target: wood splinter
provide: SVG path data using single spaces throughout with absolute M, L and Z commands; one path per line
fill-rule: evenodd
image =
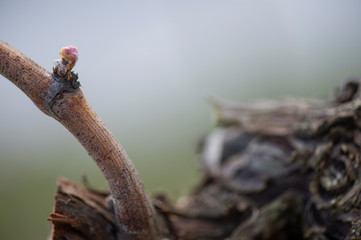
M 77 227 L 80 226 L 84 225 L 83 224 L 74 219 L 69 218 L 65 215 L 57 213 L 51 213 L 49 217 L 48 216 L 47 221 L 50 221 L 54 223 L 70 224 Z

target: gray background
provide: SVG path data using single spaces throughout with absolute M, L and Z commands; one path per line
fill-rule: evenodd
M 234 100 L 249 101 L 262 98 L 279 98 L 283 96 L 326 98 L 341 81 L 350 76 L 359 76 L 361 68 L 361 1 L 348 1 L 325 0 L 287 1 L 211 1 L 104 1 L 100 4 L 87 1 L 0 1 L 0 39 L 7 42 L 47 69 L 51 69 L 61 47 L 69 45 L 77 46 L 80 53 L 79 61 L 74 70 L 79 73 L 82 89 L 90 103 L 125 148 L 140 173 L 148 192 L 167 191 L 173 200 L 186 194 L 197 180 L 198 168 L 195 147 L 199 137 L 211 130 L 213 124 L 211 111 L 204 99 L 209 93 Z M 57 122 L 41 113 L 25 95 L 4 77 L 0 77 L 0 239 L 45 239 L 49 231 L 46 218 L 51 211 L 57 176 L 65 176 L 78 183 L 82 173 L 86 173 L 95 187 L 105 188 L 106 184 L 96 166 L 77 141 Z

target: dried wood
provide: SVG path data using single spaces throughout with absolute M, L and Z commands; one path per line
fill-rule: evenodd
M 15 50 L 0 41 L 0 72 L 25 92 L 43 112 L 55 118 L 67 127 L 90 152 L 109 182 L 110 194 L 79 187 L 65 179 L 59 179 L 53 212 L 47 219 L 53 223 L 51 239 L 160 239 L 200 240 L 237 239 L 353 239 L 361 239 L 361 173 L 360 169 L 361 159 L 361 79 L 348 79 L 338 88 L 332 98 L 326 101 L 295 100 L 265 101 L 253 103 L 235 103 L 213 98 L 209 100 L 215 108 L 218 119 L 216 128 L 202 140 L 199 151 L 202 168 L 202 179 L 190 195 L 177 204 L 171 204 L 163 194 L 150 201 L 124 151 L 87 104 L 76 82 L 62 83 L 58 79 Z
M 71 132 L 76 139 L 80 142 L 99 167 L 107 182 L 111 193 L 111 199 L 114 203 L 114 212 L 116 217 L 119 234 L 126 239 L 162 239 L 162 226 L 148 196 L 145 191 L 140 179 L 133 164 L 122 147 L 101 120 L 88 103 L 79 87 L 78 76 L 72 72 L 67 73 L 66 77 L 59 75 L 58 71 L 49 72 L 21 53 L 17 50 L 0 40 L 0 73 L 21 89 L 34 103 L 41 111 L 58 121 Z

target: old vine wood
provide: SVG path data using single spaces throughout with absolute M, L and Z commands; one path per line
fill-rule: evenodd
M 47 219 L 53 223 L 52 239 L 167 239 L 188 240 L 287 239 L 352 240 L 361 239 L 361 78 L 347 79 L 335 92 L 332 98 L 324 101 L 316 100 L 294 100 L 264 101 L 252 103 L 236 103 L 214 98 L 209 98 L 217 117 L 217 123 L 213 130 L 199 142 L 199 152 L 201 167 L 201 179 L 191 194 L 176 204 L 169 203 L 167 196 L 161 193 L 151 201 L 146 194 L 132 164 L 122 148 L 87 104 L 74 74 L 69 76 L 70 81 L 62 81 L 55 73 L 51 74 L 14 49 L 1 41 L 0 46 L 0 72 L 26 93 L 43 112 L 61 122 L 82 144 L 97 163 L 109 185 L 109 193 L 81 187 L 63 178 L 58 179 L 53 213 Z M 114 201 L 113 205 L 107 200 L 111 197 Z
M 118 230 L 117 234 L 125 239 L 160 239 L 161 235 L 157 221 L 157 216 L 149 198 L 145 191 L 140 179 L 133 164 L 122 147 L 87 102 L 82 92 L 77 85 L 75 85 L 65 79 L 60 79 L 53 73 L 47 71 L 30 59 L 4 42 L 0 41 L 0 73 L 23 91 L 35 104 L 39 109 L 49 116 L 54 118 L 70 131 L 74 136 L 83 146 L 96 163 L 102 172 L 108 184 L 112 197 Z

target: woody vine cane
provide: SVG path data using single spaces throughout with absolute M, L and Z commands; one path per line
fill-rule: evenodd
M 87 102 L 80 88 L 77 74 L 71 71 L 78 58 L 78 50 L 74 47 L 67 47 L 60 50 L 61 59 L 57 61 L 52 73 L 50 73 L 30 59 L 4 42 L 0 41 L 0 73 L 23 91 L 42 112 L 58 121 L 71 132 L 74 136 L 83 146 L 96 163 L 102 172 L 108 184 L 112 197 L 120 237 L 124 239 L 161 239 L 160 226 L 157 220 L 157 215 L 149 197 L 146 193 L 133 164 L 122 147 Z

